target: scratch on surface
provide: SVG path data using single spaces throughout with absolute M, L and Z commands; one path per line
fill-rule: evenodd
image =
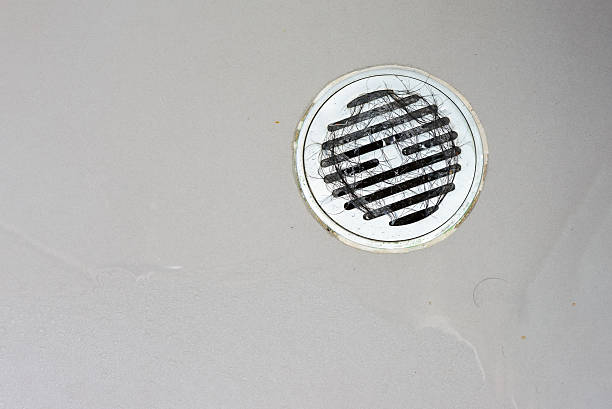
M 591 182 L 584 193 L 577 195 L 577 200 L 564 220 L 557 223 L 562 229 L 560 233 L 552 236 L 550 246 L 540 258 L 540 265 L 533 269 L 536 273 L 530 281 L 529 285 L 535 282 L 540 272 L 553 270 L 554 261 L 559 255 L 570 250 L 574 257 L 569 261 L 570 265 L 566 266 L 567 271 L 575 271 L 574 265 L 584 254 L 586 249 L 591 245 L 591 241 L 597 237 L 597 233 L 606 228 L 605 215 L 601 217 L 602 222 L 595 226 L 574 230 L 574 226 L 582 226 L 585 219 L 594 203 L 604 203 L 609 201 L 608 197 L 610 180 L 610 173 L 600 164 L 590 178 Z M 608 212 L 612 212 L 612 208 L 608 208 Z
M 143 264 L 139 265 L 108 266 L 95 269 L 92 272 L 98 281 L 103 277 L 109 275 L 118 274 L 130 277 L 137 282 L 144 282 L 150 280 L 157 274 L 174 273 L 181 271 L 184 267 L 180 265 L 150 265 Z
M 0 230 L 4 231 L 6 234 L 14 236 L 26 244 L 32 249 L 40 254 L 44 255 L 60 262 L 65 265 L 86 273 L 88 278 L 92 278 L 91 272 L 88 267 L 74 257 L 64 254 L 42 242 L 3 222 L 0 222 Z
M 502 278 L 496 277 L 487 277 L 480 280 L 475 286 L 474 285 L 472 297 L 473 295 L 473 302 L 476 307 L 480 307 L 480 306 L 476 299 L 476 293 L 480 285 L 489 280 L 499 280 L 508 283 L 508 281 Z
M 486 374 L 480 358 L 478 353 L 474 345 L 470 341 L 465 338 L 451 325 L 448 322 L 444 317 L 438 316 L 433 316 L 425 318 L 425 319 L 421 326 L 423 328 L 434 328 L 439 330 L 447 334 L 451 335 L 455 337 L 461 342 L 468 346 L 472 351 L 481 374 L 482 382 L 485 383 L 486 379 Z

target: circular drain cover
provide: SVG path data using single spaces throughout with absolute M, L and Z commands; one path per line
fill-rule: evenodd
M 379 66 L 347 74 L 328 85 L 315 99 L 298 127 L 294 149 L 297 181 L 305 200 L 317 219 L 331 232 L 348 244 L 368 250 L 394 252 L 405 251 L 426 246 L 444 238 L 460 224 L 474 205 L 482 188 L 487 162 L 487 147 L 483 129 L 467 101 L 449 85 L 420 70 L 398 66 Z

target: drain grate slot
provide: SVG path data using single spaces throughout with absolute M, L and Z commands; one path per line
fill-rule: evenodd
M 382 216 L 433 198 L 443 195 L 452 191 L 455 189 L 455 185 L 451 183 L 433 189 L 393 203 L 389 205 L 366 212 L 363 217 L 364 219 L 369 220 Z
M 405 140 L 447 125 L 449 122 L 449 118 L 442 118 L 437 120 L 436 120 L 400 133 L 395 134 L 380 140 L 337 154 L 331 156 L 321 161 L 321 167 L 328 167 L 347 160 L 382 148 L 385 146 L 401 142 Z
M 354 199 L 347 202 L 344 205 L 345 210 L 350 210 L 365 204 L 371 203 L 376 201 L 401 192 L 450 175 L 460 170 L 462 167 L 458 164 L 454 164 L 444 168 L 395 185 L 384 188 L 363 197 Z
M 362 112 L 334 123 L 329 124 L 327 128 L 330 133 L 346 127 L 365 121 L 365 120 L 374 118 L 382 114 L 393 111 L 397 109 L 405 107 L 420 100 L 420 96 L 412 95 L 399 100 L 368 111 Z
M 435 106 L 428 106 L 389 120 L 337 138 L 329 140 L 323 143 L 322 149 L 326 150 L 330 150 L 335 147 L 347 144 L 348 143 L 394 127 L 423 117 L 423 116 L 437 112 L 437 107 Z
M 333 173 L 326 175 L 324 179 L 326 183 L 330 183 L 338 181 L 342 179 L 343 177 L 352 176 L 367 170 L 374 168 L 379 165 L 379 159 L 373 159 L 357 165 L 349 167 Z
M 365 188 L 392 178 L 420 169 L 424 168 L 435 163 L 455 157 L 460 154 L 461 150 L 457 147 L 420 159 L 414 162 L 410 162 L 406 164 L 390 170 L 382 172 L 341 188 L 335 189 L 332 193 L 334 197 L 340 197 L 356 190 Z

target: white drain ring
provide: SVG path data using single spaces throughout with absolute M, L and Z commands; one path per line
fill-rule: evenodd
M 329 84 L 317 96 L 298 125 L 294 145 L 295 172 L 298 185 L 307 204 L 318 221 L 329 231 L 345 243 L 366 250 L 380 252 L 404 252 L 430 245 L 449 236 L 465 218 L 475 204 L 482 189 L 486 170 L 488 152 L 484 131 L 477 117 L 464 97 L 448 84 L 420 70 L 393 65 L 372 67 L 347 74 Z M 347 103 L 360 95 L 377 90 L 401 88 L 415 90 L 425 96 L 431 95 L 450 122 L 453 130 L 457 132 L 457 145 L 462 149 L 458 159 L 462 170 L 456 173 L 455 181 L 456 189 L 443 198 L 438 211 L 419 222 L 404 226 L 389 226 L 389 220 L 383 217 L 373 220 L 364 220 L 361 212 L 356 209 L 347 212 L 342 206 L 347 201 L 331 195 L 330 189 L 320 176 L 320 159 L 321 145 L 327 134 L 327 125 L 346 116 Z

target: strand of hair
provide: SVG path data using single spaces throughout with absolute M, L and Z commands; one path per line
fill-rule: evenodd
M 399 108 L 405 107 L 418 101 L 420 97 L 412 95 L 393 102 L 374 108 L 370 110 L 361 112 L 357 114 L 343 119 L 328 125 L 327 129 L 330 133 L 338 130 L 375 117 L 385 113 L 393 111 Z
M 331 183 L 339 181 L 342 177 L 351 176 L 373 168 L 379 165 L 379 159 L 372 159 L 365 162 L 346 168 L 342 169 L 338 171 L 324 176 L 324 181 L 327 183 Z
M 439 209 L 439 205 L 434 205 L 436 206 L 428 207 L 423 209 L 405 216 L 390 221 L 389 224 L 391 226 L 401 226 L 414 223 L 424 219 L 435 212 Z
M 406 181 L 395 185 L 384 188 L 365 196 L 348 201 L 344 205 L 345 210 L 350 210 L 401 192 L 424 184 L 453 174 L 461 170 L 461 167 L 458 163 L 444 168 Z
M 347 104 L 347 108 L 353 108 L 367 103 L 380 98 L 394 94 L 395 94 L 395 90 L 386 89 L 384 90 L 380 90 L 367 93 L 363 94 L 352 100 Z
M 322 149 L 328 150 L 362 138 L 385 130 L 404 123 L 416 120 L 428 114 L 432 114 L 437 112 L 437 106 L 433 105 L 430 105 L 391 119 L 339 137 L 325 141 L 322 145 Z
M 320 163 L 321 167 L 327 167 L 379 149 L 385 146 L 400 142 L 423 133 L 448 125 L 450 122 L 449 118 L 443 117 L 416 127 L 361 146 L 341 153 L 336 154 L 324 159 Z
M 332 195 L 335 197 L 339 197 L 344 195 L 351 191 L 364 188 L 386 180 L 433 164 L 460 155 L 461 149 L 457 147 L 454 147 L 423 158 L 413 162 L 408 163 L 361 180 L 352 184 L 338 188 L 332 191 Z
M 449 183 L 430 190 L 410 197 L 364 213 L 363 218 L 367 220 L 370 220 L 393 212 L 425 201 L 435 197 L 447 194 L 455 189 L 455 185 L 453 183 Z
M 410 155 L 432 147 L 437 146 L 442 144 L 456 139 L 458 135 L 455 131 L 452 131 L 447 133 L 440 135 L 435 136 L 425 141 L 406 147 L 402 149 L 402 155 Z

